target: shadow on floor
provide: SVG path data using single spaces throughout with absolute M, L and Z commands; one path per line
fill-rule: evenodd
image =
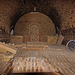
M 32 72 L 30 73 L 10 73 L 6 75 L 64 75 L 60 73 L 50 72 Z

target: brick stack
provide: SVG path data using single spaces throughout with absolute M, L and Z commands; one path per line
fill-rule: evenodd
M 48 36 L 47 39 L 47 43 L 50 44 L 56 44 L 58 37 L 54 36 Z
M 10 36 L 10 43 L 21 44 L 23 43 L 23 36 Z

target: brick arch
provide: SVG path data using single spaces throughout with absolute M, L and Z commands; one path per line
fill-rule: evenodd
M 14 35 L 21 35 L 24 36 L 24 38 L 26 39 L 26 38 L 29 38 L 29 41 L 32 41 L 30 40 L 31 39 L 31 37 L 29 33 L 32 30 L 32 32 L 31 33 L 33 33 L 33 36 L 35 36 L 36 34 L 38 34 L 38 36 L 37 35 L 35 40 L 39 38 L 39 41 L 42 41 L 43 42 L 43 41 L 45 42 L 46 41 L 46 38 L 47 36 L 53 36 L 56 35 L 56 30 L 55 29 L 54 23 L 52 21 L 48 16 L 45 15 L 46 15 L 39 12 L 31 12 L 24 15 L 18 21 L 16 24 L 14 29 Z M 35 30 L 36 27 L 40 29 L 36 29 L 40 31 L 37 31 Z M 30 27 L 32 27 L 32 25 L 34 30 L 30 29 Z M 37 38 L 37 37 L 39 37 Z M 34 32 L 33 32 L 34 31 Z M 38 32 L 39 32 L 39 33 Z

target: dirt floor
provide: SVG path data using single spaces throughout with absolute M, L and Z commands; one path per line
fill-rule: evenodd
M 51 71 L 58 72 L 59 71 L 64 74 L 72 74 L 70 75 L 75 74 L 75 54 L 74 56 L 75 52 L 69 51 L 66 50 L 64 45 L 59 46 L 55 45 L 48 45 L 48 47 L 43 47 L 42 51 L 41 49 L 40 51 L 38 47 L 33 48 L 35 49 L 33 50 L 29 49 L 31 50 L 23 49 L 22 51 L 22 48 L 19 48 L 19 50 L 15 56 L 15 58 L 13 62 L 15 63 L 16 62 L 20 62 L 14 65 L 18 65 L 16 66 L 15 67 L 16 70 L 16 67 L 20 67 L 18 69 L 22 69 L 20 71 L 18 70 L 18 72 L 26 71 L 27 72 L 32 72 L 30 71 L 35 72 L 37 72 L 36 68 L 37 69 L 38 66 L 38 72 L 42 72 L 40 71 L 45 72 L 53 72 Z M 17 71 L 13 69 L 13 72 Z M 26 63 L 26 64 L 23 63 L 27 62 Z M 22 61 L 24 62 L 21 62 Z
M 63 45 L 58 46 L 56 45 L 45 45 L 39 44 L 37 45 L 29 44 L 27 45 L 18 47 L 17 46 L 18 50 L 14 58 L 13 57 L 12 68 L 13 66 L 12 71 L 12 73 L 17 73 L 32 72 L 56 72 L 56 73 L 60 72 L 65 75 L 67 74 L 70 75 L 74 75 L 75 73 L 75 52 L 70 51 L 66 50 L 65 46 Z M 60 75 L 59 73 L 58 75 Z

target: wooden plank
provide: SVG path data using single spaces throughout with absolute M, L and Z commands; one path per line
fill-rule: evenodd
M 5 50 L 3 51 L 8 51 L 14 54 L 16 53 L 16 50 L 13 49 L 1 44 L 0 42 L 0 49 Z
M 14 57 L 14 54 L 8 56 L 6 55 L 4 55 L 3 58 L 6 59 L 8 58 L 9 59 Z
M 30 47 L 34 48 L 32 47 L 36 48 L 39 47 L 37 48 L 44 47 L 48 47 L 48 45 L 28 45 L 27 48 L 29 47 L 32 48 Z
M 33 51 L 41 51 L 45 49 L 43 48 L 29 48 L 23 47 L 22 50 Z
M 59 35 L 58 42 L 57 40 L 57 45 L 61 45 L 62 42 L 64 38 L 62 35 Z
M 0 48 L 0 53 L 6 53 L 6 51 L 4 49 Z

